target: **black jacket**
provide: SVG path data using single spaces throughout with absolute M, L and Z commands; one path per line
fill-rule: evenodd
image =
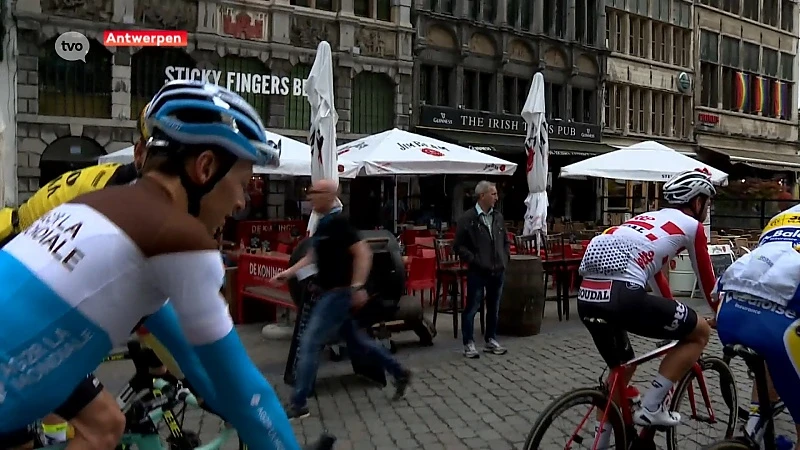
M 497 272 L 503 271 L 506 267 L 510 256 L 510 241 L 507 234 L 502 214 L 496 211 L 491 212 L 493 219 L 493 227 L 490 231 L 478 214 L 477 210 L 473 206 L 458 219 L 454 247 L 454 251 L 458 254 L 462 261 L 468 264 L 470 270 L 475 270 Z

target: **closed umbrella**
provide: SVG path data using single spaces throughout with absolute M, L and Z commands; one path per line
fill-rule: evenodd
M 524 235 L 537 234 L 537 253 L 540 243 L 540 237 L 546 235 L 547 229 L 546 221 L 548 202 L 546 187 L 548 169 L 549 143 L 548 129 L 545 114 L 545 104 L 544 81 L 542 73 L 536 73 L 533 79 L 528 96 L 522 110 L 521 115 L 526 123 L 527 130 L 525 144 L 526 158 L 526 176 L 529 189 L 529 193 L 525 200 L 526 210 L 523 232 Z
M 313 182 L 323 179 L 330 179 L 338 182 L 338 172 L 336 138 L 336 125 L 338 121 L 338 115 L 335 109 L 334 99 L 332 60 L 331 49 L 328 42 L 322 40 L 318 47 L 315 60 L 306 83 L 306 89 L 311 107 L 311 127 L 309 135 L 309 144 L 311 148 L 311 177 Z M 308 226 L 309 235 L 313 235 L 321 217 L 318 213 L 312 212 Z M 337 205 L 341 207 L 341 201 L 337 198 Z

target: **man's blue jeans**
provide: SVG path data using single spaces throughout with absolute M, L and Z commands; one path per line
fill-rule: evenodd
M 346 342 L 349 353 L 369 358 L 376 358 L 390 375 L 396 379 L 405 376 L 405 371 L 386 349 L 368 336 L 364 330 L 360 329 L 351 314 L 351 290 L 347 288 L 340 288 L 323 293 L 311 311 L 311 317 L 300 341 L 292 405 L 296 407 L 306 406 L 307 398 L 314 386 L 319 363 L 319 353 L 329 341 L 340 331 Z
M 467 304 L 462 314 L 462 330 L 463 344 L 466 345 L 470 342 L 474 342 L 474 320 L 485 294 L 486 308 L 486 326 L 484 338 L 487 343 L 489 339 L 496 339 L 496 335 L 500 301 L 504 280 L 504 272 L 491 272 L 479 270 L 468 270 L 467 275 Z

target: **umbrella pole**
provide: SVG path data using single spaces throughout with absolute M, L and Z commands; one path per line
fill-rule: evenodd
M 398 200 L 397 175 L 394 178 L 394 185 L 393 194 L 394 198 L 393 207 L 393 224 L 394 222 L 393 230 L 394 234 L 397 234 L 398 224 Z

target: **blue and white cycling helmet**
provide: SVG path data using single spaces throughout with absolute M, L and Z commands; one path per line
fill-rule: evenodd
M 179 176 L 188 198 L 188 213 L 199 216 L 201 199 L 219 183 L 238 160 L 252 161 L 255 165 L 278 167 L 280 158 L 280 149 L 269 142 L 263 125 L 256 111 L 240 96 L 229 90 L 213 84 L 191 80 L 179 80 L 168 83 L 159 90 L 145 110 L 145 130 L 150 137 L 147 143 L 147 155 L 164 155 L 168 162 L 161 168 Z M 209 150 L 216 154 L 219 164 L 216 173 L 204 183 L 197 183 L 188 175 L 183 163 L 186 158 Z
M 178 150 L 183 146 L 210 146 L 227 151 L 238 159 L 250 160 L 256 165 L 278 167 L 281 152 L 269 144 L 263 124 L 258 114 L 249 103 L 236 93 L 214 84 L 193 80 L 176 80 L 166 84 L 155 95 L 144 113 L 146 130 L 150 136 L 159 135 L 148 143 L 148 147 L 170 146 Z

